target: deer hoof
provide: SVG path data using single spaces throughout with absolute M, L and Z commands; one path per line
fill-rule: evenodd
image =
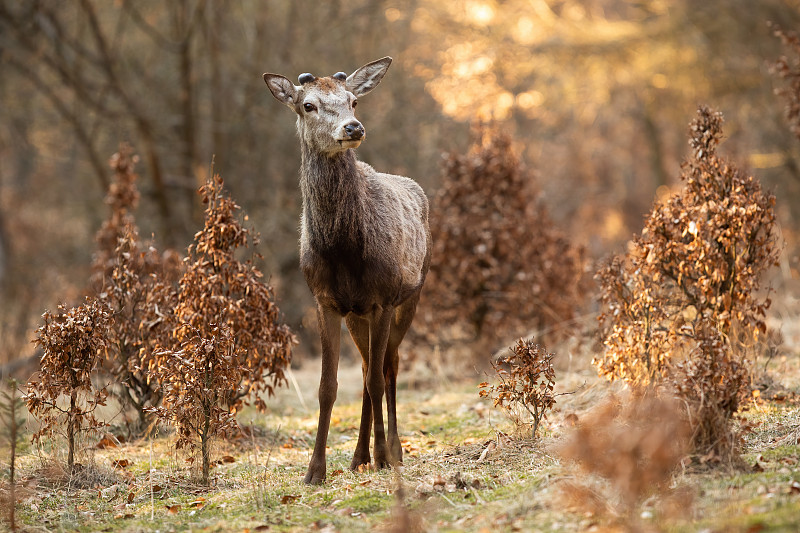
M 354 472 L 364 471 L 371 468 L 371 460 L 368 454 L 366 457 L 360 457 L 354 456 L 350 466 L 350 470 Z
M 312 485 L 318 485 L 322 484 L 325 480 L 326 476 L 326 472 L 325 468 L 320 469 L 316 469 L 309 467 L 304 479 L 304 483 Z
M 399 439 L 395 440 L 390 446 L 390 451 L 389 456 L 391 465 L 398 464 L 402 463 L 403 450 Z
M 374 466 L 376 470 L 381 469 L 388 468 L 391 464 L 388 457 L 385 448 L 382 453 L 374 453 Z

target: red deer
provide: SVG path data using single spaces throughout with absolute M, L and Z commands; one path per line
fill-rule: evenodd
M 326 446 L 332 409 L 337 395 L 337 377 L 342 317 L 362 357 L 363 392 L 361 422 L 351 470 L 370 463 L 370 430 L 374 431 L 373 461 L 377 469 L 402 461 L 402 450 L 397 430 L 396 407 L 396 388 L 398 369 L 398 348 L 411 324 L 430 262 L 431 237 L 428 222 L 428 200 L 422 188 L 412 179 L 378 172 L 357 159 L 354 151 L 365 139 L 365 128 L 354 116 L 357 98 L 370 93 L 380 82 L 393 59 L 386 57 L 361 67 L 348 76 L 343 72 L 319 78 L 307 73 L 299 76 L 297 87 L 284 76 L 266 73 L 262 75 L 273 96 L 297 114 L 296 124 L 301 146 L 300 186 L 302 195 L 300 267 L 316 300 L 322 350 L 322 366 L 319 390 L 319 421 L 314 449 L 304 481 L 313 484 L 322 483 L 326 475 Z M 386 393 L 388 434 L 384 431 L 382 399 Z

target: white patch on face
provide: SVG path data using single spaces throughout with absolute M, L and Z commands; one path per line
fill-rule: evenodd
M 331 154 L 359 146 L 364 139 L 350 140 L 344 129 L 346 125 L 357 122 L 352 105 L 356 97 L 338 84 L 335 88 L 330 91 L 311 86 L 304 92 L 299 108 L 297 125 L 299 134 L 304 141 L 321 152 Z M 307 105 L 314 106 L 310 110 L 306 109 Z

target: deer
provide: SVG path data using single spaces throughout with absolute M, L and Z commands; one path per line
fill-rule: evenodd
M 301 270 L 315 299 L 321 344 L 321 374 L 319 388 L 319 418 L 314 447 L 304 482 L 319 485 L 326 478 L 326 448 L 332 410 L 337 396 L 341 325 L 342 318 L 362 358 L 362 410 L 357 442 L 350 469 L 354 471 L 372 464 L 377 470 L 402 463 L 402 448 L 397 429 L 396 390 L 399 362 L 398 347 L 411 326 L 430 263 L 431 237 L 428 220 L 429 202 L 421 186 L 411 178 L 379 172 L 356 157 L 355 150 L 366 138 L 366 129 L 354 116 L 358 99 L 372 91 L 381 82 L 393 59 L 385 57 L 362 66 L 348 76 L 344 71 L 323 78 L 301 73 L 298 86 L 282 75 L 266 73 L 262 76 L 273 96 L 296 113 L 296 127 L 301 149 L 300 186 L 302 201 L 299 254 Z M 384 428 L 382 402 L 386 395 L 388 432 Z M 370 456 L 371 431 L 375 442 Z

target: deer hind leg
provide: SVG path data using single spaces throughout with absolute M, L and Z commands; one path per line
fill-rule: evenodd
M 397 427 L 396 404 L 396 389 L 399 364 L 398 348 L 409 328 L 415 315 L 419 293 L 397 308 L 391 328 L 384 365 L 384 373 L 387 399 L 388 445 L 391 463 L 402 463 L 402 448 Z
M 366 381 L 369 367 L 369 321 L 352 314 L 346 317 L 345 321 L 352 338 L 362 357 L 362 379 L 363 383 L 361 419 L 357 443 L 350 469 L 354 471 L 362 465 L 367 465 L 371 462 L 370 449 L 370 440 L 372 421 L 372 406 Z
M 314 449 L 304 482 L 311 484 L 318 484 L 324 481 L 326 474 L 326 447 L 332 409 L 337 396 L 338 383 L 337 379 L 340 343 L 341 316 L 333 310 L 318 306 L 317 312 L 320 330 L 322 349 L 322 365 L 319 392 L 319 402 L 320 408 L 319 421 Z
M 387 448 L 386 435 L 383 422 L 382 401 L 385 390 L 384 363 L 394 312 L 394 306 L 386 306 L 373 311 L 370 321 L 370 350 L 366 384 L 369 393 L 372 412 L 374 439 L 373 452 L 373 459 L 376 468 L 383 468 L 389 466 L 389 454 Z
M 396 405 L 396 387 L 399 362 L 399 357 L 396 343 L 391 345 L 391 333 L 390 336 L 390 345 L 388 346 L 384 363 L 384 376 L 386 393 L 387 413 L 387 423 L 388 427 L 387 438 L 387 443 L 390 463 L 394 464 L 402 462 L 402 449 L 397 428 Z

